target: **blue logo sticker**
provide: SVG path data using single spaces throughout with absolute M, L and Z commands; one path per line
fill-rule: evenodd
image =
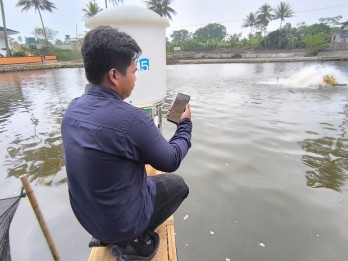
M 138 70 L 143 71 L 149 70 L 150 68 L 150 63 L 148 58 L 142 58 L 138 60 L 137 63 Z

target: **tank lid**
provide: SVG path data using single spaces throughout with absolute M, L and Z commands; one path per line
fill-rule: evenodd
M 85 20 L 85 26 L 90 29 L 100 26 L 105 25 L 103 26 L 109 25 L 133 23 L 137 23 L 141 22 L 142 24 L 146 23 L 151 24 L 161 25 L 165 27 L 169 26 L 169 20 L 160 16 L 156 13 L 151 10 L 147 9 L 143 7 L 135 6 L 116 6 L 111 8 L 106 9 L 98 13 L 94 16 Z

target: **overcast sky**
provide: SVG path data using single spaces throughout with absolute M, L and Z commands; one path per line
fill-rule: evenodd
M 241 28 L 243 21 L 250 12 L 256 12 L 259 7 L 266 3 L 275 8 L 282 1 L 278 0 L 244 0 L 240 1 L 234 0 L 173 0 L 172 7 L 177 13 L 170 22 L 170 26 L 167 30 L 167 37 L 174 30 L 186 29 L 191 32 L 210 23 L 219 23 L 225 26 L 228 34 L 241 33 L 246 37 L 250 29 L 245 29 Z M 64 35 L 70 35 L 73 39 L 77 35 L 82 35 L 88 30 L 84 25 L 83 14 L 82 10 L 89 1 L 87 0 L 51 0 L 57 7 L 54 13 L 42 12 L 45 26 L 60 33 L 56 37 L 64 40 Z M 319 18 L 342 15 L 341 23 L 348 20 L 348 0 L 288 0 L 290 1 L 282 0 L 290 4 L 295 12 L 295 17 L 285 20 L 285 23 L 290 22 L 294 28 L 299 23 L 304 22 L 309 25 L 319 22 Z M 41 27 L 39 15 L 33 10 L 21 12 L 21 8 L 15 7 L 17 0 L 3 0 L 5 11 L 6 22 L 7 28 L 18 31 L 22 37 L 29 37 L 35 26 Z M 143 0 L 124 0 L 124 5 L 133 5 L 147 7 Z M 272 31 L 279 28 L 280 20 L 271 21 L 267 31 Z M 105 0 L 95 0 L 101 7 L 105 9 Z

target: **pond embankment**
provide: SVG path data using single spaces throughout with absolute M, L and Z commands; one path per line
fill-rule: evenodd
M 171 54 L 167 55 L 167 64 L 190 64 L 213 63 L 247 63 L 288 62 L 318 61 L 327 61 L 348 60 L 348 51 L 334 51 L 320 52 L 315 56 L 308 56 L 308 51 L 284 52 L 257 52 L 248 51 L 244 52 L 225 52 L 191 53 L 181 53 Z
M 29 63 L 1 65 L 0 66 L 0 73 L 3 72 L 14 72 L 19 71 L 36 70 L 45 69 L 66 68 L 76 68 L 83 67 L 83 63 L 80 61 L 65 61 L 63 62 L 57 62 L 53 63 L 49 62 L 37 63 Z
M 230 52 L 226 53 L 222 52 L 193 53 L 183 53 L 167 54 L 167 65 L 174 64 L 195 64 L 218 63 L 258 63 L 281 62 L 294 62 L 317 61 L 331 61 L 348 60 L 348 51 L 335 51 L 319 52 L 317 56 L 307 56 L 307 51 L 285 52 L 240 52 L 236 53 Z M 65 68 L 76 68 L 83 67 L 82 61 L 59 61 L 54 63 L 49 62 L 37 63 L 20 64 L 0 65 L 0 72 L 8 72 L 32 70 L 42 69 Z

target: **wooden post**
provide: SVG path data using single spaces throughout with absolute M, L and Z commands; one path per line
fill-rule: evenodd
M 39 223 L 41 229 L 44 235 L 49 247 L 53 257 L 55 261 L 60 261 L 60 257 L 56 248 L 45 221 L 40 209 L 34 193 L 26 174 L 20 176 L 21 181 L 28 197 L 35 214 Z

